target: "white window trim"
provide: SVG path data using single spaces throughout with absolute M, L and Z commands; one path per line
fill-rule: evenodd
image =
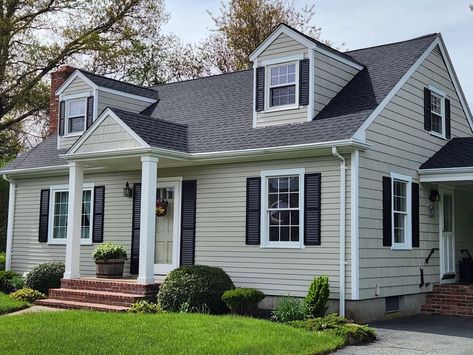
M 50 187 L 49 213 L 48 230 L 48 245 L 66 245 L 67 238 L 61 239 L 54 239 L 53 236 L 54 218 L 54 214 L 55 192 L 69 192 L 69 185 L 54 185 Z M 83 185 L 83 190 L 91 190 L 91 202 L 90 225 L 90 229 L 89 238 L 85 239 L 81 239 L 81 245 L 92 245 L 93 221 L 94 213 L 94 191 L 95 183 L 88 183 Z
M 298 60 L 292 58 L 289 60 L 282 58 L 280 60 L 271 64 L 267 64 L 265 67 L 265 108 L 264 112 L 272 112 L 281 111 L 299 108 L 299 65 L 300 59 Z M 287 84 L 281 85 L 271 86 L 271 68 L 278 67 L 284 65 L 288 65 L 290 64 L 295 64 L 295 101 L 293 104 L 289 104 L 276 106 L 271 106 L 270 103 L 271 99 L 270 95 L 272 87 L 278 87 L 289 86 L 293 84 Z M 302 55 L 301 59 L 304 57 Z
M 442 91 L 431 85 L 429 85 L 429 89 L 433 95 L 438 97 L 440 98 L 441 108 L 442 133 L 437 132 L 432 130 L 430 132 L 431 135 L 444 139 L 446 139 L 446 126 L 445 107 L 445 103 L 446 93 Z M 431 116 L 433 112 L 432 111 L 430 107 Z
M 64 130 L 64 137 L 70 137 L 79 136 L 83 134 L 85 132 L 87 124 L 87 97 L 89 96 L 78 96 L 76 97 L 70 97 L 64 100 L 65 101 Z M 83 100 L 85 108 L 84 113 L 84 128 L 82 131 L 69 133 L 69 109 L 70 101 L 73 100 Z
M 391 182 L 391 237 L 392 243 L 391 250 L 412 250 L 412 177 L 396 173 L 390 172 Z M 407 217 L 405 235 L 405 243 L 395 243 L 394 240 L 394 181 L 396 180 L 408 183 L 407 184 L 407 190 L 406 192 L 407 196 L 406 203 Z
M 304 194 L 305 190 L 304 181 L 305 168 L 299 168 L 295 169 L 266 170 L 261 171 L 261 213 L 260 217 L 261 231 L 261 241 L 260 248 L 299 249 L 305 248 L 304 243 Z M 299 175 L 299 242 L 269 242 L 269 228 L 267 222 L 267 205 L 268 201 L 267 194 L 267 183 L 268 177 L 286 176 L 289 175 Z

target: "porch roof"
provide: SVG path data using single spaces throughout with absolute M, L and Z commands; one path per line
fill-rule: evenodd
M 454 138 L 450 141 L 425 162 L 421 165 L 420 170 L 433 169 L 467 168 L 473 167 L 473 137 L 465 137 L 461 138 Z

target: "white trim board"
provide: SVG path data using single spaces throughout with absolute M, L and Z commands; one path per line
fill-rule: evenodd
M 350 159 L 351 166 L 350 170 L 351 184 L 351 207 L 351 247 L 351 288 L 352 292 L 351 299 L 356 300 L 360 299 L 359 292 L 359 220 L 359 151 L 357 150 L 351 153 L 351 161 Z

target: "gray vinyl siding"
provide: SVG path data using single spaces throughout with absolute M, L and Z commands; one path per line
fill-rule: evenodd
M 420 275 L 419 268 L 424 268 L 426 282 L 439 282 L 439 256 L 436 252 L 427 266 L 424 262 L 431 248 L 439 247 L 438 204 L 434 218 L 428 217 L 428 208 L 431 203 L 428 199 L 430 189 L 438 187 L 421 183 L 420 190 L 420 247 L 409 251 L 393 251 L 388 247 L 382 247 L 382 178 L 392 172 L 412 176 L 414 182 L 419 182 L 417 171 L 420 165 L 444 145 L 448 142 L 431 135 L 424 130 L 423 97 L 424 86 L 432 85 L 445 92 L 451 103 L 451 127 L 452 137 L 471 136 L 472 133 L 440 53 L 436 48 L 424 61 L 387 105 L 367 130 L 366 137 L 372 148 L 360 154 L 359 208 L 360 244 L 360 298 L 374 298 L 376 285 L 380 286 L 382 296 L 418 293 L 429 289 L 419 289 Z
M 314 74 L 314 107 L 315 115 L 317 115 L 340 91 L 356 74 L 358 70 L 348 65 L 343 63 L 317 51 L 315 51 Z
M 113 119 L 111 117 L 107 117 L 100 124 L 82 144 L 77 151 L 79 153 L 103 151 L 128 148 L 135 148 L 141 146 L 130 134 Z
M 185 180 L 197 179 L 196 254 L 196 263 L 223 267 L 229 274 L 237 286 L 255 287 L 270 295 L 290 295 L 304 296 L 313 277 L 317 275 L 328 275 L 331 283 L 331 297 L 338 298 L 339 251 L 339 162 L 331 157 L 314 157 L 260 162 L 227 164 L 177 168 L 158 169 L 158 182 L 160 177 L 181 177 Z M 306 167 L 306 173 L 322 172 L 321 246 L 308 246 L 303 249 L 269 249 L 245 245 L 246 178 L 260 175 L 260 170 L 271 169 L 295 168 Z M 39 213 L 38 209 L 40 190 L 55 184 L 67 184 L 67 176 L 60 178 L 49 178 L 21 180 L 17 182 L 12 266 L 15 271 L 23 272 L 42 262 L 64 259 L 65 247 L 49 245 L 37 241 Z M 106 186 L 105 199 L 104 240 L 123 243 L 130 251 L 132 198 L 123 197 L 122 192 L 125 182 L 135 183 L 140 181 L 141 171 L 132 171 L 85 175 L 85 181 Z M 347 264 L 347 298 L 351 296 L 350 243 L 350 174 L 348 170 L 347 179 Z M 92 246 L 82 246 L 81 251 L 81 275 L 94 275 L 94 265 L 91 258 Z M 129 271 L 128 263 L 125 270 Z
M 110 107 L 122 109 L 129 111 L 138 113 L 142 111 L 150 105 L 151 103 L 120 95 L 108 92 L 98 89 L 98 110 L 97 112 L 99 116 L 106 107 Z
M 265 60 L 275 59 L 302 54 L 306 57 L 308 56 L 308 48 L 285 34 L 281 34 L 258 56 L 258 64 Z M 307 122 L 307 107 L 298 107 L 298 108 L 269 112 L 258 112 L 256 118 L 256 126 L 258 127 L 282 124 L 298 123 Z M 268 88 L 265 88 L 265 96 L 268 96 Z

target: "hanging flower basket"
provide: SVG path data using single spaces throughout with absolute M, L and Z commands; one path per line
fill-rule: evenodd
M 157 217 L 162 217 L 167 215 L 168 209 L 168 201 L 165 199 L 158 199 L 156 202 L 156 213 Z

